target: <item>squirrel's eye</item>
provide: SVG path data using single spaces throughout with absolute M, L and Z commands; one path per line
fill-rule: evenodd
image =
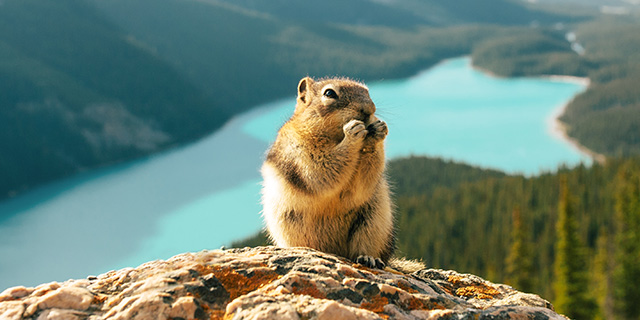
M 323 94 L 325 97 L 333 99 L 337 99 L 338 97 L 337 93 L 332 89 L 326 89 Z

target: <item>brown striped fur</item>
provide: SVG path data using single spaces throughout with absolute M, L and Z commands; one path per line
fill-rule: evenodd
M 388 131 L 386 124 L 374 115 L 376 108 L 365 85 L 358 82 L 342 78 L 323 79 L 317 81 L 307 77 L 301 80 L 298 86 L 297 104 L 293 116 L 282 126 L 274 143 L 268 152 L 262 168 L 263 181 L 263 214 L 271 239 L 276 245 L 285 247 L 302 246 L 336 254 L 355 260 L 360 256 L 370 256 L 387 262 L 394 252 L 395 242 L 393 231 L 392 205 L 385 173 L 384 140 Z

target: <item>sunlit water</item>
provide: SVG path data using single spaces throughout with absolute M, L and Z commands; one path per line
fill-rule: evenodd
M 255 233 L 261 226 L 259 197 L 260 185 L 259 167 L 264 153 L 280 126 L 292 113 L 296 101 L 292 98 L 265 105 L 237 117 L 216 133 L 194 144 L 144 160 L 84 174 L 42 188 L 0 204 L 0 218 L 0 234 L 0 289 L 15 285 L 28 285 L 83 277 L 121 267 L 136 266 L 149 260 L 164 259 L 178 253 L 216 248 Z M 552 135 L 550 126 L 553 113 L 585 87 L 579 84 L 538 79 L 497 79 L 473 70 L 467 57 L 447 61 L 408 79 L 370 83 L 370 92 L 377 106 L 379 117 L 388 122 L 390 132 L 385 147 L 390 158 L 412 155 L 438 156 L 514 173 L 535 174 L 543 170 L 553 170 L 561 164 L 572 165 L 592 161 L 566 142 Z

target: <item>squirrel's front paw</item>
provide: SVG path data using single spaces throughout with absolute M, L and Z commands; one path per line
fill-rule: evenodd
M 381 140 L 385 138 L 388 133 L 388 129 L 387 125 L 384 121 L 380 120 L 377 120 L 377 121 L 371 124 L 367 127 L 368 135 L 374 138 L 374 139 Z
M 366 129 L 366 127 L 362 121 L 353 119 L 355 120 L 353 120 L 349 121 L 345 126 L 344 124 L 343 130 L 346 137 L 349 137 L 354 138 L 360 140 L 364 139 L 368 132 Z

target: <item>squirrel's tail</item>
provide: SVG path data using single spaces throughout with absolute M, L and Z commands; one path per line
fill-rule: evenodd
M 426 265 L 421 261 L 415 260 L 411 260 L 404 258 L 398 257 L 394 257 L 389 260 L 387 266 L 397 271 L 405 274 L 409 274 L 426 268 Z

